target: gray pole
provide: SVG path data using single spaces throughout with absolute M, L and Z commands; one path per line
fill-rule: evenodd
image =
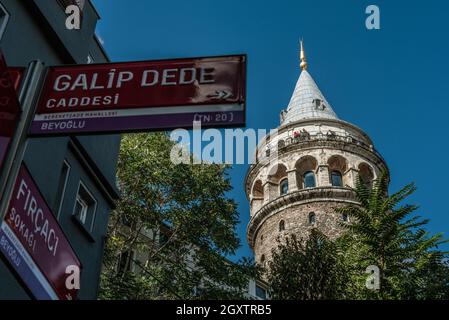
M 31 62 L 28 66 L 19 95 L 19 101 L 21 106 L 22 112 L 16 131 L 10 145 L 9 151 L 5 160 L 3 171 L 0 176 L 0 224 L 2 223 L 8 207 L 10 197 L 26 150 L 28 141 L 27 136 L 30 123 L 34 114 L 35 106 L 39 95 L 45 69 L 44 65 L 41 61 L 37 60 Z

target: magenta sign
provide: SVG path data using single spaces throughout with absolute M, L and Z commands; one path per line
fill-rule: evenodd
M 5 224 L 13 234 L 10 238 L 16 239 L 32 259 L 59 299 L 70 300 L 75 299 L 77 295 L 77 289 L 68 289 L 66 281 L 70 273 L 66 271 L 77 267 L 81 272 L 81 264 L 53 214 L 38 189 L 29 172 L 26 167 L 22 165 L 12 194 L 8 211 L 5 220 Z
M 31 135 L 94 134 L 157 130 L 169 130 L 177 128 L 191 128 L 194 121 L 200 121 L 203 127 L 232 127 L 245 125 L 246 69 L 246 55 L 212 57 L 164 60 L 49 67 L 46 79 L 30 130 Z
M 0 172 L 9 147 L 9 145 L 16 128 L 19 116 L 21 112 L 15 89 L 18 87 L 23 70 L 16 69 L 12 72 L 7 68 L 3 54 L 0 52 Z

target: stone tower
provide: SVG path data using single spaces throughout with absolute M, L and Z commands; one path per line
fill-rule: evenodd
M 357 126 L 339 119 L 307 70 L 307 62 L 301 41 L 301 72 L 287 109 L 281 112 L 281 122 L 276 134 L 270 133 L 259 144 L 257 150 L 257 161 L 249 168 L 245 181 L 245 190 L 250 203 L 250 220 L 247 230 L 247 239 L 255 254 L 255 261 L 263 265 L 270 259 L 272 249 L 278 246 L 278 238 L 291 234 L 306 238 L 310 230 L 315 227 L 332 239 L 341 232 L 340 221 L 348 222 L 348 217 L 337 214 L 335 208 L 351 203 L 356 203 L 355 195 L 351 188 L 355 186 L 359 174 L 366 184 L 372 184 L 382 170 L 387 169 L 387 165 L 382 157 L 374 148 L 370 137 Z

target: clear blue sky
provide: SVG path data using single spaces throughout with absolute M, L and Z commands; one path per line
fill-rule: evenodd
M 273 128 L 279 126 L 279 112 L 287 105 L 299 73 L 298 60 L 298 38 L 304 37 L 309 66 L 309 71 L 340 118 L 355 124 L 369 134 L 389 165 L 392 177 L 391 191 L 395 190 L 414 180 L 419 190 L 409 200 L 420 205 L 419 214 L 431 219 L 430 232 L 443 232 L 449 238 L 449 207 L 448 203 L 449 167 L 449 29 L 447 23 L 448 2 L 435 0 L 419 1 L 308 0 L 244 1 L 179 0 L 165 1 L 131 0 L 94 0 L 102 19 L 97 30 L 112 61 L 144 60 L 244 53 L 248 54 L 247 126 L 254 128 Z M 229 194 L 238 202 L 241 221 L 238 231 L 243 241 L 237 256 L 251 256 L 244 234 L 250 213 L 242 185 L 247 165 L 236 165 L 230 173 L 234 190 Z M 365 8 L 371 4 L 379 5 L 381 13 L 381 30 L 368 31 L 365 27 Z

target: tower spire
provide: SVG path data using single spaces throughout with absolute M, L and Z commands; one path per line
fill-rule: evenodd
M 307 70 L 308 65 L 307 62 L 305 53 L 304 48 L 303 40 L 301 38 L 300 43 L 300 66 L 302 70 Z

